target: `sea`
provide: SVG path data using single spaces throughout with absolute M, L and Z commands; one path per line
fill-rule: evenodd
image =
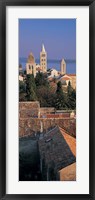
M 69 60 L 65 60 L 66 64 L 66 73 L 69 74 L 76 74 L 76 60 L 71 60 L 67 59 Z M 47 69 L 49 69 L 53 68 L 59 71 L 60 71 L 60 66 L 61 60 L 49 59 L 47 61 Z M 27 58 L 19 58 L 19 64 L 21 64 L 23 69 L 23 71 L 26 67 Z M 40 62 L 40 60 L 39 59 L 35 59 L 35 61 L 38 65 Z

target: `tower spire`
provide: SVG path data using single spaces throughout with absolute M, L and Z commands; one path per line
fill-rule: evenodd
M 42 46 L 42 52 L 45 52 L 45 48 L 43 43 Z
M 47 70 L 47 52 L 45 50 L 44 44 L 42 44 L 42 49 L 40 53 L 40 65 L 43 73 L 45 73 Z

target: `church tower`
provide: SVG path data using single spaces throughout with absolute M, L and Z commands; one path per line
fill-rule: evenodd
M 28 57 L 26 65 L 26 74 L 34 74 L 34 78 L 36 75 L 36 66 L 35 59 L 32 53 L 33 52 L 31 52 Z
M 47 70 L 47 51 L 46 53 L 45 48 L 43 44 L 42 46 L 42 51 L 40 53 L 40 65 L 42 69 L 43 72 L 46 72 Z
M 64 59 L 62 59 L 61 62 L 61 74 L 66 74 L 66 63 Z

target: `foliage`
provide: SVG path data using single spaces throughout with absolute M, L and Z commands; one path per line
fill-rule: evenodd
M 69 109 L 75 109 L 76 107 L 76 92 L 72 87 L 70 81 L 69 82 L 67 90 L 67 105 Z
M 57 88 L 56 93 L 59 95 L 63 95 L 62 84 L 60 81 L 57 83 Z
M 43 86 L 39 86 L 37 89 L 37 93 L 38 101 L 40 101 L 41 106 L 44 107 L 49 107 L 50 106 L 49 102 L 50 96 L 50 89 L 48 88 L 44 85 Z
M 35 79 L 35 83 L 37 87 L 42 86 L 43 86 L 43 85 L 48 87 L 49 85 L 49 84 L 46 78 L 48 78 L 45 76 L 47 75 L 40 72 L 38 72 Z
M 28 101 L 33 101 L 37 100 L 36 92 L 36 88 L 34 76 L 33 74 L 28 74 L 26 78 L 26 92 L 27 96 L 26 94 L 27 98 Z
M 65 109 L 66 107 L 66 103 L 65 105 L 66 100 L 66 96 L 64 92 L 63 91 L 61 82 L 59 81 L 57 84 L 56 96 L 55 105 L 56 109 Z
M 20 93 L 24 93 L 26 88 L 25 83 L 23 81 L 19 81 L 19 91 Z
M 22 101 L 27 101 L 26 97 L 26 93 L 19 93 L 19 101 L 22 102 L 20 101 L 24 102 Z
M 48 82 L 46 74 L 44 74 L 40 72 L 38 72 L 36 76 L 36 78 L 35 79 L 33 74 L 28 74 L 26 77 L 26 82 L 19 81 L 19 100 L 22 101 L 33 101 L 38 100 L 40 103 L 41 107 L 54 107 L 57 109 L 63 110 L 64 109 L 76 109 L 76 91 L 72 88 L 70 80 L 67 87 L 67 90 L 62 87 L 62 83 L 59 81 L 57 84 L 54 80 L 54 85 L 52 85 Z M 57 86 L 57 90 L 56 88 Z

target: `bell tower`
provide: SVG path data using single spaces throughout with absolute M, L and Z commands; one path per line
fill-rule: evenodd
M 61 64 L 61 74 L 66 74 L 66 63 L 64 59 L 62 59 Z
M 35 59 L 32 53 L 33 52 L 31 52 L 28 57 L 26 65 L 26 74 L 34 74 L 34 78 L 36 75 L 36 66 Z
M 47 71 L 47 51 L 46 53 L 44 45 L 42 45 L 42 49 L 40 53 L 40 65 L 42 69 L 43 73 Z

